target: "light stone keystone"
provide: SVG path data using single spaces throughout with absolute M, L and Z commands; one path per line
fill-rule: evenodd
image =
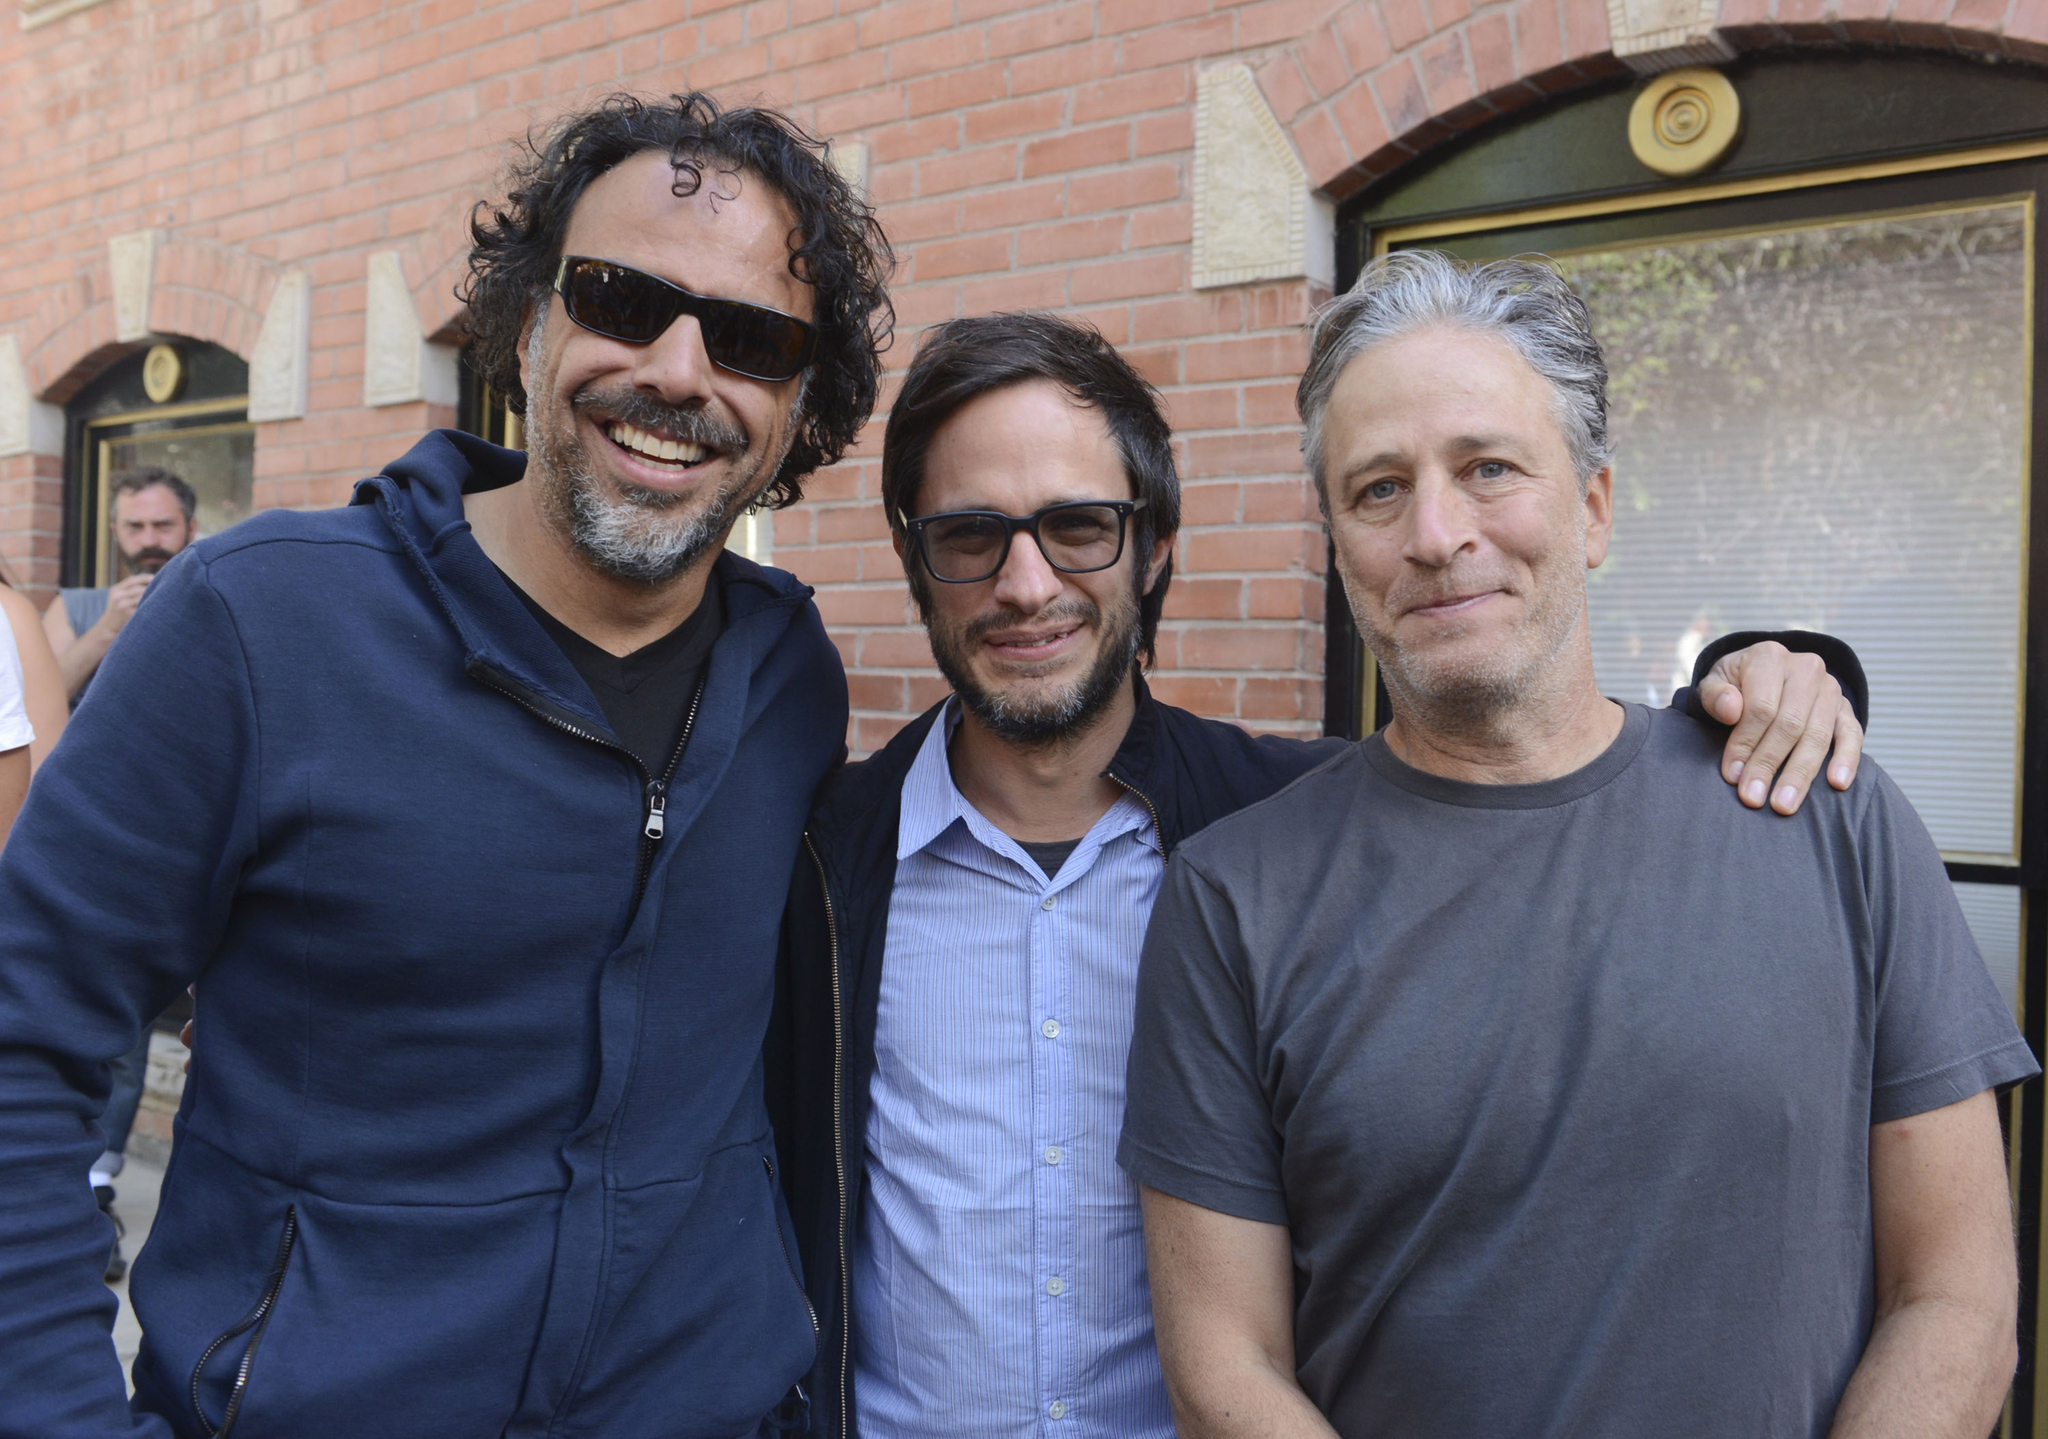
M 1719 65 L 1735 58 L 1735 51 L 1716 28 L 1720 0 L 1607 0 L 1612 53 L 1637 73 L 1649 75 L 1688 65 Z
M 249 420 L 258 422 L 302 418 L 307 411 L 308 356 L 310 321 L 310 281 L 305 271 L 286 271 L 275 286 L 249 362 Z
M 424 400 L 454 405 L 458 394 L 457 353 L 453 346 L 431 345 L 425 340 L 414 301 L 405 279 L 400 251 L 381 251 L 369 256 L 365 327 L 364 405 L 376 407 Z
M 154 278 L 154 261 L 160 236 L 156 230 L 144 230 L 110 238 L 108 246 L 116 340 L 125 343 L 142 340 L 150 334 L 149 317 Z
M 64 418 L 61 408 L 34 399 L 17 339 L 12 333 L 0 334 L 0 458 L 26 454 L 62 455 L 64 447 Z
M 1302 276 L 1328 286 L 1334 279 L 1334 218 L 1330 204 L 1314 191 L 1305 168 L 1265 100 L 1248 65 L 1226 64 L 1202 72 L 1198 82 L 1193 170 L 1192 283 L 1197 290 Z
M 828 144 L 826 160 L 845 182 L 863 199 L 867 199 L 870 161 L 869 146 L 864 142 L 855 141 L 843 142 L 833 141 Z

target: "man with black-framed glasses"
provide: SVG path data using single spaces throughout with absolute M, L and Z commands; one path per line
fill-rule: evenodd
M 748 506 L 794 502 L 805 475 L 842 454 L 871 410 L 887 323 L 887 241 L 822 151 L 777 114 L 682 96 L 658 105 L 618 99 L 563 120 L 516 166 L 505 205 L 478 213 L 466 292 L 477 367 L 527 418 L 527 457 L 448 431 L 429 436 L 335 511 L 262 513 L 167 564 L 39 782 L 0 864 L 0 1407 L 0 1436 L 603 1434 L 608 1439 L 729 1439 L 801 1420 L 800 1379 L 818 1346 L 775 1180 L 761 1069 L 780 914 L 812 792 L 844 752 L 844 671 L 803 585 L 720 549 Z M 195 979 L 198 1042 L 158 1219 L 130 1282 L 143 1333 L 132 1412 L 108 1332 L 113 1303 L 100 1279 L 112 1235 L 84 1182 L 111 1061 Z
M 767 1064 L 783 1171 L 824 1343 L 810 1384 L 814 1433 L 880 1439 L 1069 1434 L 1076 1439 L 1169 1439 L 1174 1425 L 1154 1348 L 1137 1189 L 1115 1162 L 1141 939 L 1171 851 L 1185 838 L 1349 748 L 1344 742 L 1259 738 L 1154 699 L 1138 666 L 1155 648 L 1182 506 L 1170 431 L 1156 393 L 1096 332 L 1049 315 L 1019 314 L 950 321 L 926 335 L 891 411 L 882 454 L 882 499 L 937 663 L 953 692 L 872 758 L 835 774 L 814 810 L 785 921 L 782 991 Z M 1772 644 L 1731 657 L 1702 688 L 1711 702 L 1781 696 L 1818 726 L 1818 744 L 1787 779 L 1809 780 L 1832 736 L 1851 771 L 1861 731 L 1818 661 Z M 1735 738 L 1755 771 L 1787 757 L 1797 735 Z

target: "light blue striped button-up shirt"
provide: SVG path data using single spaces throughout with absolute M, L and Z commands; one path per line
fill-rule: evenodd
M 1094 1439 L 1171 1439 L 1173 1425 L 1154 1346 L 1137 1189 L 1116 1163 L 1140 947 L 1165 864 L 1148 810 L 1127 794 L 1102 816 L 1052 879 L 957 791 L 946 757 L 958 705 L 951 701 L 907 773 L 878 1007 L 876 1068 L 865 1145 L 866 1196 L 854 1263 L 855 1393 L 862 1439 L 960 1439 L 964 1435 Z

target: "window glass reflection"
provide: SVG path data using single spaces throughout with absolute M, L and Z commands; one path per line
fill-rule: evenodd
M 1875 718 L 1868 749 L 1899 782 L 1947 853 L 2005 857 L 2015 854 L 2022 548 L 2027 441 L 2029 209 L 2007 203 L 1615 249 L 1560 258 L 1591 307 L 1611 370 L 1617 524 L 1611 556 L 1593 576 L 1592 624 L 1598 674 L 1607 694 L 1661 705 L 1682 684 L 1706 639 L 1737 629 L 1823 628 L 1852 642 L 1868 670 Z

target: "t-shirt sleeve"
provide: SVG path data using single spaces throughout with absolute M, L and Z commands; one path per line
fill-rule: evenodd
M 34 737 L 34 732 L 26 711 L 24 678 L 17 645 L 11 630 L 4 620 L 0 618 L 0 752 L 8 752 L 30 744 Z
M 1251 1220 L 1287 1224 L 1279 1141 L 1260 1076 L 1252 1011 L 1245 981 L 1247 965 L 1230 900 L 1180 856 L 1171 861 L 1150 923 L 1139 968 L 1136 1019 L 1128 1071 L 1128 1099 L 1118 1161 L 1137 1181 L 1201 1207 Z
M 1984 963 L 1926 827 L 1890 778 L 1880 772 L 1867 776 L 1874 789 L 1862 820 L 1859 849 L 1875 944 L 1877 1013 L 1872 1078 L 1871 1121 L 1879 1123 L 1944 1107 L 1988 1089 L 2028 1078 L 2041 1072 Z

